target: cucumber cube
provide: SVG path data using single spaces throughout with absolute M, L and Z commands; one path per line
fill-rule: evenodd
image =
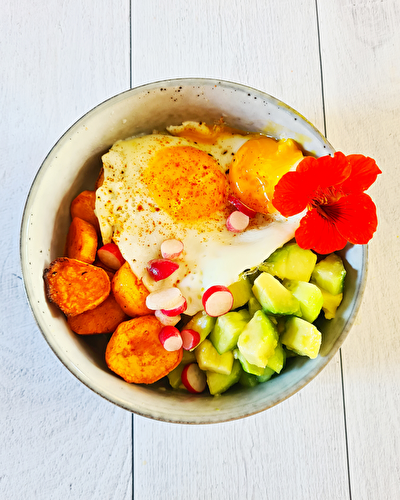
M 271 274 L 263 273 L 254 281 L 253 292 L 263 309 L 267 314 L 286 315 L 292 315 L 301 316 L 300 304 L 297 298 L 288 290 L 275 278 Z
M 227 287 L 231 292 L 233 296 L 233 301 L 232 310 L 236 309 L 245 305 L 253 294 L 252 294 L 250 281 L 244 277 Z
M 219 354 L 223 354 L 226 352 L 231 350 L 236 346 L 238 338 L 248 321 L 242 313 L 233 311 L 219 317 L 216 322 L 214 328 L 209 336 L 209 339 L 217 350 Z
M 249 300 L 248 303 L 248 309 L 251 317 L 253 316 L 255 312 L 262 309 L 261 305 L 258 301 L 253 295 Z
M 238 349 L 233 350 L 234 358 L 239 360 L 242 366 L 242 369 L 247 373 L 255 375 L 262 375 L 264 371 L 264 369 L 248 362 L 244 357 Z
M 286 353 L 283 348 L 281 343 L 279 341 L 278 343 L 273 354 L 274 355 L 269 358 L 268 359 L 266 367 L 270 368 L 271 369 L 276 373 L 280 373 L 284 366 L 286 361 Z
M 258 376 L 243 371 L 241 374 L 239 381 L 239 384 L 244 387 L 254 387 L 259 384 L 258 380 Z
M 317 260 L 317 256 L 310 250 L 303 249 L 298 246 L 297 243 L 288 243 L 275 251 L 264 263 L 259 266 L 260 270 L 267 272 L 281 279 L 288 279 L 308 282 L 309 281 Z
M 319 288 L 314 284 L 301 281 L 289 280 L 284 280 L 283 285 L 299 300 L 302 318 L 311 323 L 317 318 L 321 310 L 323 302 L 322 294 Z
M 208 387 L 211 395 L 217 395 L 222 393 L 229 389 L 233 385 L 239 381 L 242 371 L 241 365 L 238 360 L 234 360 L 231 372 L 229 375 L 208 371 L 206 372 L 207 382 Z
M 263 374 L 259 376 L 257 376 L 257 379 L 259 383 L 263 383 L 269 380 L 275 373 L 275 371 L 267 366 L 268 367 L 265 367 Z
M 232 351 L 229 351 L 221 355 L 217 351 L 209 339 L 205 339 L 200 345 L 196 347 L 195 352 L 196 359 L 199 366 L 201 370 L 207 371 L 211 371 L 225 375 L 229 375 L 232 369 L 234 359 Z
M 274 351 L 278 342 L 278 334 L 275 326 L 262 310 L 256 312 L 251 320 L 247 324 L 238 339 L 237 345 L 240 352 L 247 361 L 249 363 L 257 366 L 263 368 L 266 366 L 268 360 L 274 353 Z
M 286 322 L 286 328 L 280 339 L 282 343 L 289 349 L 300 355 L 309 357 L 312 359 L 316 358 L 319 352 L 321 341 L 321 334 L 317 328 L 312 324 L 298 317 L 290 317 Z
M 189 321 L 185 327 L 187 329 L 192 329 L 196 331 L 200 334 L 200 343 L 207 337 L 214 327 L 216 320 L 216 318 L 210 316 L 205 313 L 205 311 L 200 311 Z
M 327 290 L 320 289 L 323 298 L 323 302 L 322 309 L 324 313 L 326 319 L 332 319 L 335 317 L 337 308 L 338 308 L 343 298 L 343 293 L 337 294 L 338 295 L 333 295 L 326 291 Z
M 346 274 L 342 259 L 336 254 L 332 253 L 318 263 L 315 267 L 311 277 L 311 281 L 321 288 L 333 295 L 337 295 L 343 292 L 344 281 Z

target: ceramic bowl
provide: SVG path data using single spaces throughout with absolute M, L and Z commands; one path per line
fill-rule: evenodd
M 161 129 L 171 124 L 179 124 L 186 120 L 194 120 L 212 123 L 223 117 L 228 125 L 247 131 L 261 131 L 278 138 L 284 137 L 296 139 L 308 154 L 319 156 L 333 153 L 333 148 L 316 128 L 297 112 L 271 96 L 255 89 L 229 82 L 206 79 L 178 79 L 144 85 L 118 95 L 99 105 L 77 121 L 61 138 L 52 149 L 39 169 L 28 196 L 22 221 L 20 247 L 22 269 L 28 300 L 40 329 L 51 348 L 65 366 L 86 386 L 111 402 L 139 415 L 168 422 L 199 424 L 221 422 L 245 417 L 267 409 L 281 402 L 298 391 L 315 377 L 335 354 L 347 335 L 361 300 L 366 273 L 367 247 L 349 245 L 341 252 L 347 271 L 344 299 L 335 318 L 319 325 L 324 337 L 320 355 L 313 360 L 298 357 L 289 360 L 284 373 L 252 389 L 234 388 L 218 397 L 177 392 L 162 384 L 147 386 L 128 384 L 108 369 L 103 358 L 108 337 L 104 335 L 80 337 L 69 329 L 62 313 L 46 300 L 42 273 L 52 260 L 63 255 L 65 239 L 70 221 L 69 206 L 74 197 L 85 189 L 93 189 L 101 164 L 101 157 L 116 140 Z

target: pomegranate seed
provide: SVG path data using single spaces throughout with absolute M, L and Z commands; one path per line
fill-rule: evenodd
M 168 278 L 172 274 L 179 268 L 179 264 L 176 263 L 171 260 L 167 259 L 155 259 L 150 261 L 149 261 L 147 269 L 149 273 L 155 281 L 159 281 Z

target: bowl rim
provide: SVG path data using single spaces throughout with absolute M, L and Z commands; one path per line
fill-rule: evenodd
M 348 317 L 339 336 L 333 344 L 329 352 L 324 358 L 324 362 L 313 369 L 293 387 L 289 388 L 282 398 L 272 402 L 255 411 L 243 412 L 234 417 L 203 421 L 167 419 L 154 416 L 150 413 L 136 410 L 131 407 L 100 386 L 92 383 L 91 379 L 74 364 L 63 351 L 57 350 L 55 344 L 45 333 L 41 325 L 41 319 L 40 315 L 33 306 L 31 292 L 28 286 L 24 270 L 28 268 L 24 248 L 26 244 L 29 221 L 28 209 L 33 191 L 40 178 L 45 174 L 49 159 L 55 155 L 63 140 L 67 136 L 83 121 L 97 112 L 97 110 L 114 100 L 117 102 L 123 99 L 128 95 L 133 95 L 148 89 L 155 89 L 161 85 L 173 87 L 183 85 L 215 85 L 238 89 L 248 92 L 259 94 L 302 119 L 307 126 L 320 137 L 323 143 L 334 152 L 334 149 L 323 134 L 306 118 L 300 113 L 285 103 L 265 92 L 250 86 L 221 79 L 188 77 L 190 78 L 175 78 L 145 83 L 116 94 L 99 103 L 81 116 L 70 126 L 66 130 L 53 145 L 43 160 L 31 183 L 23 209 L 20 228 L 19 241 L 20 265 L 27 302 L 39 329 L 52 351 L 65 367 L 84 385 L 107 401 L 134 414 L 160 421 L 173 423 L 193 425 L 219 423 L 237 420 L 262 412 L 284 401 L 302 389 L 324 369 L 329 362 L 336 354 L 347 337 L 350 330 L 354 323 L 361 304 L 366 285 L 368 266 L 368 245 L 362 245 L 361 280 Z

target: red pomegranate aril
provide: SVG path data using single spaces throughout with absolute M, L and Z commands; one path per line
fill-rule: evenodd
M 207 290 L 203 295 L 202 299 L 202 303 L 206 313 L 212 317 L 218 317 L 229 312 L 232 307 L 233 303 L 233 296 L 229 289 L 222 285 L 214 285 Z
M 98 257 L 103 264 L 113 270 L 117 270 L 121 267 L 125 260 L 120 251 L 118 247 L 115 243 L 107 243 L 98 250 L 97 253 Z
M 192 329 L 184 329 L 181 331 L 181 335 L 183 342 L 183 347 L 185 350 L 189 350 L 193 349 L 199 344 L 201 339 L 200 334 L 196 331 Z
M 204 372 L 200 369 L 197 363 L 190 363 L 185 366 L 182 372 L 181 378 L 182 382 L 188 391 L 192 393 L 196 394 L 200 393 L 204 391 L 206 387 L 206 376 Z
M 181 316 L 180 315 L 172 316 L 168 316 L 164 314 L 163 314 L 161 310 L 156 310 L 155 312 L 155 316 L 156 316 L 162 325 L 167 326 L 175 326 L 181 320 Z
M 149 260 L 147 269 L 149 273 L 155 281 L 159 281 L 167 278 L 173 274 L 179 267 L 179 264 L 168 259 L 154 259 L 150 261 Z
M 181 301 L 177 306 L 172 309 L 162 309 L 161 311 L 164 315 L 169 316 L 174 316 L 179 315 L 186 311 L 187 307 L 187 303 L 186 299 L 182 296 Z
M 161 247 L 161 253 L 163 258 L 170 259 L 175 259 L 180 257 L 183 251 L 184 247 L 183 243 L 179 240 L 173 239 L 169 239 L 162 242 Z
M 233 211 L 227 219 L 226 222 L 227 229 L 232 232 L 239 233 L 244 231 L 247 227 L 249 223 L 249 217 L 243 213 L 239 211 Z
M 179 331 L 176 327 L 172 326 L 164 326 L 161 330 L 159 334 L 159 339 L 163 346 L 165 350 L 170 351 L 174 351 L 179 350 L 182 346 L 183 342 Z
M 228 201 L 239 211 L 251 218 L 255 217 L 257 213 L 257 212 L 247 206 L 237 198 L 232 195 L 228 195 Z

